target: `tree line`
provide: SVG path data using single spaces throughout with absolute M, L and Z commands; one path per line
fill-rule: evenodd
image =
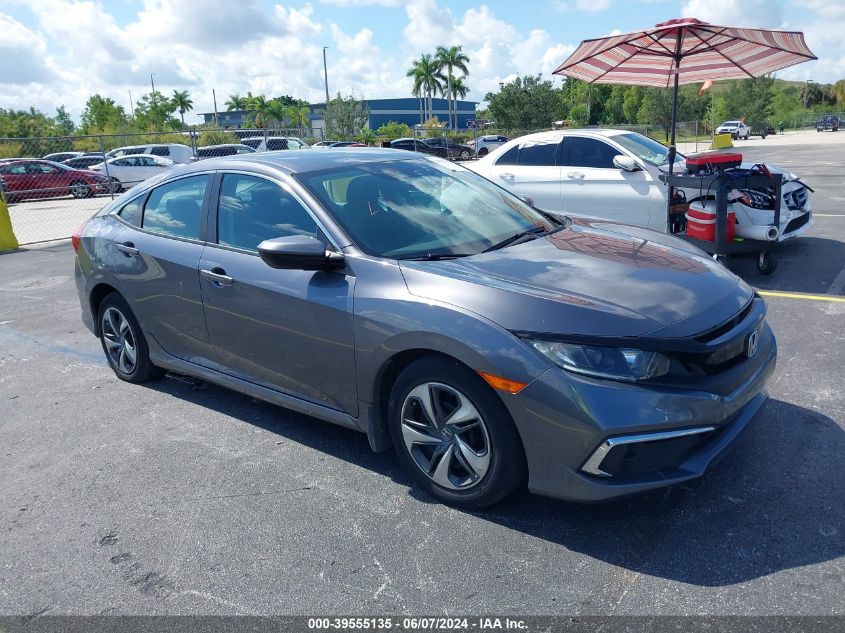
M 559 87 L 539 75 L 527 75 L 502 85 L 500 91 L 488 93 L 485 97 L 489 107 L 478 116 L 493 119 L 497 127 L 523 130 L 546 128 L 558 122 L 568 126 L 644 124 L 668 130 L 671 120 L 672 90 L 621 85 L 591 84 L 567 77 Z M 678 121 L 699 121 L 709 130 L 728 119 L 743 119 L 749 123 L 769 123 L 790 128 L 796 116 L 806 113 L 845 110 L 845 79 L 832 84 L 785 81 L 766 76 L 752 79 L 714 82 L 713 88 L 699 93 L 700 84 L 681 86 L 679 92 Z

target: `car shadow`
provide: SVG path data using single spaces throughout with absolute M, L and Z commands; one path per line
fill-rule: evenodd
M 825 562 L 845 555 L 845 471 L 841 466 L 841 455 L 845 454 L 845 434 L 840 424 L 818 412 L 779 400 L 769 400 L 761 413 L 728 456 L 702 479 L 654 493 L 595 505 L 576 504 L 532 495 L 524 489 L 489 509 L 465 513 L 635 572 L 700 586 L 734 585 L 788 569 Z M 416 488 L 394 453 L 374 454 L 363 434 L 289 411 L 216 386 L 165 380 L 149 383 L 149 387 L 212 409 L 392 479 L 422 503 L 437 504 L 436 500 Z
M 727 260 L 727 267 L 750 284 L 761 289 L 822 294 L 827 293 L 831 285 L 845 265 L 845 242 L 826 238 L 798 236 L 777 246 L 775 252 L 778 262 L 778 268 L 770 275 L 764 275 L 757 271 L 757 253 L 733 255 Z

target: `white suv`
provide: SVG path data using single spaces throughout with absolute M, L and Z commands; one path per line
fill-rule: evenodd
M 715 130 L 715 134 L 725 134 L 729 133 L 734 140 L 741 138 L 747 141 L 750 135 L 750 128 L 741 121 L 734 120 L 732 121 L 725 121 Z
M 163 157 L 171 160 L 175 163 L 182 164 L 189 164 L 195 160 L 194 152 L 191 147 L 185 145 L 173 143 L 166 144 L 150 144 L 120 147 L 110 151 L 106 154 L 107 158 L 113 158 L 131 155 L 146 154 Z
M 301 139 L 294 137 L 262 136 L 254 136 L 242 140 L 241 143 L 253 148 L 258 152 L 309 148 L 308 144 Z

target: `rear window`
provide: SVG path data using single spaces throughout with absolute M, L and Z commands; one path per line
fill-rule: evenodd
M 161 146 L 157 147 L 152 147 L 150 153 L 150 154 L 158 156 L 170 156 L 170 148 L 166 146 Z
M 143 229 L 174 236 L 197 240 L 199 239 L 202 204 L 209 177 L 202 175 L 179 179 L 160 186 L 153 189 L 144 208 L 143 219 Z
M 267 139 L 267 150 L 272 151 L 284 150 L 288 149 L 288 143 L 287 139 Z
M 261 142 L 261 139 L 245 139 L 242 143 L 254 149 L 256 149 L 260 146 Z

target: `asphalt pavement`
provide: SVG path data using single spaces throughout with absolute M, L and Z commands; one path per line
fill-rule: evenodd
M 99 343 L 82 325 L 72 275 L 72 251 L 67 241 L 0 256 L 0 615 L 117 614 L 702 614 L 845 614 L 845 394 L 845 303 L 839 282 L 845 284 L 845 175 L 838 146 L 765 146 L 765 140 L 745 150 L 748 156 L 781 164 L 799 173 L 817 191 L 812 201 L 819 216 L 810 234 L 784 246 L 776 274 L 762 278 L 750 258 L 737 258 L 728 264 L 752 284 L 768 291 L 769 318 L 780 343 L 779 363 L 764 411 L 733 452 L 702 480 L 647 496 L 587 507 L 521 493 L 485 512 L 462 512 L 439 504 L 413 489 L 393 453 L 373 455 L 364 436 L 220 388 L 167 378 L 144 386 L 124 384 L 106 366 Z M 812 293 L 816 298 L 792 297 L 781 293 Z

